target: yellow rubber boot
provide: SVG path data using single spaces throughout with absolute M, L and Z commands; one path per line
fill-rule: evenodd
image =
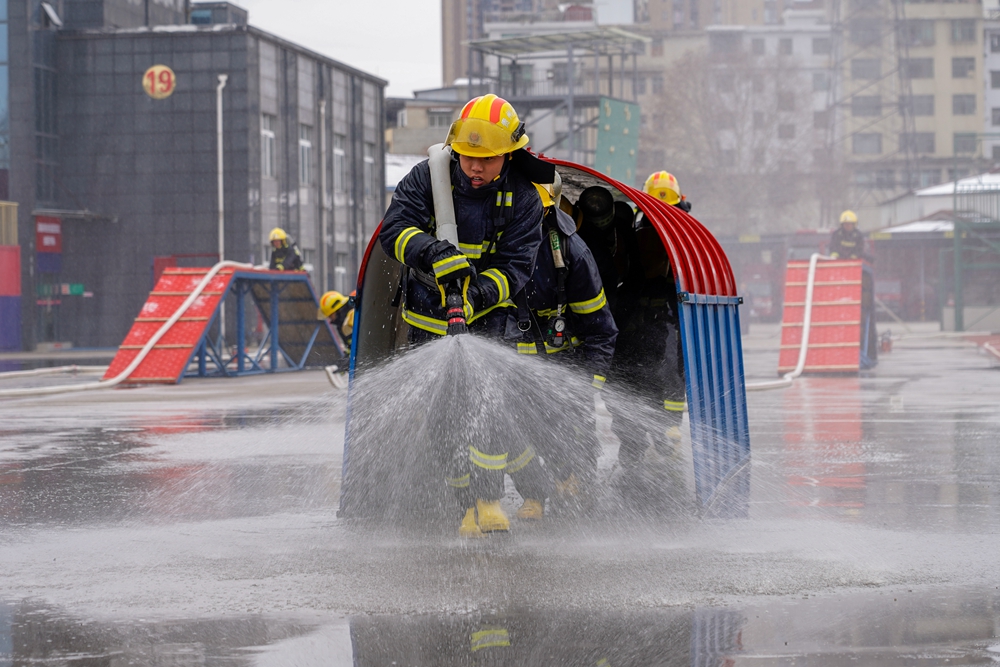
M 488 501 L 477 498 L 478 529 L 484 533 L 490 532 L 509 531 L 509 520 L 501 508 L 499 500 L 493 501 Z
M 533 520 L 542 520 L 544 511 L 542 503 L 538 500 L 532 499 L 525 499 L 523 504 L 517 511 L 516 516 L 518 519 Z
M 461 522 L 459 530 L 459 536 L 467 538 L 475 538 L 484 536 L 476 522 L 476 512 L 475 508 L 468 508 Z
M 555 484 L 558 495 L 563 499 L 576 498 L 580 493 L 580 479 L 573 473 L 571 473 L 568 478 L 562 481 L 556 481 Z

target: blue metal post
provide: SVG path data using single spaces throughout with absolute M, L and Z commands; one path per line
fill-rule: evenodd
M 245 369 L 244 361 L 246 352 L 245 329 L 245 292 L 244 288 L 247 282 L 240 280 L 234 282 L 234 290 L 237 296 L 236 314 L 237 318 L 237 373 L 242 374 Z
M 278 294 L 279 290 L 277 281 L 270 281 L 271 312 L 270 325 L 270 342 L 271 372 L 277 372 L 279 363 L 279 348 L 278 335 L 279 317 Z

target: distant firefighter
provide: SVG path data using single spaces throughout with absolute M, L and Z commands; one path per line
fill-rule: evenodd
M 642 189 L 647 193 L 659 199 L 686 212 L 691 212 L 692 204 L 682 195 L 677 179 L 671 173 L 664 171 L 659 171 L 649 175 Z
M 858 217 L 852 210 L 845 210 L 840 217 L 840 225 L 831 236 L 830 245 L 828 254 L 832 257 L 842 259 L 866 259 L 864 252 L 864 235 L 857 228 Z
M 295 244 L 290 241 L 288 235 L 283 229 L 276 227 L 269 233 L 269 239 L 272 246 L 269 269 L 284 271 L 296 271 L 303 270 L 303 261 L 299 250 Z

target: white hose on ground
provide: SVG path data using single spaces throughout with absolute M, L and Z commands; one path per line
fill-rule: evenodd
M 779 380 L 750 383 L 746 384 L 746 391 L 764 390 L 784 388 L 792 385 L 794 379 L 798 377 L 803 372 L 807 355 L 811 321 L 811 315 L 815 278 L 816 267 L 819 259 L 834 259 L 815 252 L 810 258 L 807 281 L 802 330 L 802 336 L 797 364 L 795 369 L 786 374 Z
M 0 398 L 46 395 L 102 389 L 114 387 L 124 381 L 139 365 L 156 344 L 187 310 L 201 294 L 218 272 L 224 268 L 252 269 L 253 265 L 231 261 L 222 261 L 213 266 L 177 310 L 154 334 L 125 369 L 113 378 L 96 382 L 80 384 L 5 390 L 0 391 Z
M 86 373 L 103 372 L 107 370 L 107 366 L 89 366 L 70 365 L 66 366 L 43 368 L 21 371 L 12 371 L 0 373 L 0 380 L 5 379 L 10 379 L 66 373 Z
M 452 191 L 451 174 L 451 148 L 442 143 L 431 146 L 428 150 L 430 174 L 436 224 L 436 237 L 440 240 L 445 240 L 449 242 L 457 249 L 459 244 Z

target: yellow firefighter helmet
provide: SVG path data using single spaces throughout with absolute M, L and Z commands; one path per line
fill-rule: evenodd
M 857 215 L 851 210 L 844 210 L 840 216 L 839 222 L 843 224 L 844 223 L 848 223 L 857 224 L 858 220 Z
M 451 126 L 446 142 L 457 153 L 471 157 L 493 157 L 503 155 L 525 147 L 529 141 L 525 128 L 514 109 L 507 101 L 491 93 L 471 100 L 463 107 L 459 118 Z
M 327 319 L 348 303 L 349 298 L 336 291 L 328 291 L 321 296 L 318 315 L 317 319 Z
M 676 178 L 670 173 L 665 171 L 659 171 L 650 175 L 645 182 L 643 190 L 647 193 L 670 205 L 677 205 L 681 200 L 681 195 L 679 185 Z

